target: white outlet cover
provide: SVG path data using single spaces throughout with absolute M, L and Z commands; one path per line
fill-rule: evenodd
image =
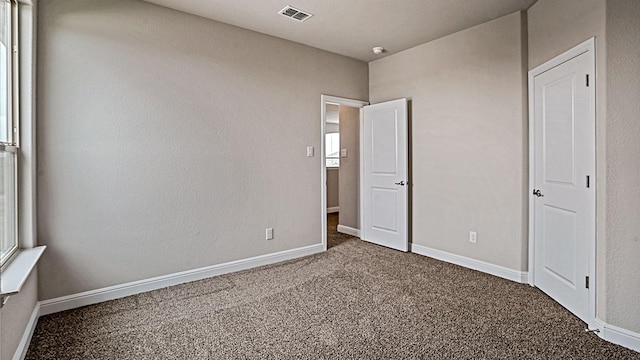
M 348 149 L 341 149 L 341 157 L 343 158 L 347 158 L 348 156 Z

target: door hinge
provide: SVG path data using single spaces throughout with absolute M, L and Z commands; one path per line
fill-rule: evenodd
M 589 289 L 589 276 L 586 276 L 585 279 L 585 288 L 588 289 Z
M 586 177 L 586 187 L 589 188 L 590 188 L 590 177 L 588 174 Z
M 586 86 L 589 87 L 589 74 L 586 74 Z

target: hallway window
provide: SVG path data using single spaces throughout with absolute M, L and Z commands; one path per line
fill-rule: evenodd
M 340 157 L 339 159 L 340 151 L 340 133 L 329 133 L 325 135 L 325 155 L 326 167 L 330 168 L 331 167 L 339 167 Z

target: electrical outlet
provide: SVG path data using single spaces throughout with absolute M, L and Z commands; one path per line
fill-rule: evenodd
M 477 233 L 474 231 L 470 231 L 469 234 L 469 242 L 472 243 L 476 243 L 477 241 Z
M 266 240 L 272 240 L 273 238 L 273 228 L 266 228 Z

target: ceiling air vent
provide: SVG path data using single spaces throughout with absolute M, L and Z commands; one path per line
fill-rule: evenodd
M 280 14 L 285 16 L 296 20 L 302 22 L 308 19 L 313 16 L 313 15 L 307 12 L 302 11 L 291 6 L 287 6 L 279 12 Z

